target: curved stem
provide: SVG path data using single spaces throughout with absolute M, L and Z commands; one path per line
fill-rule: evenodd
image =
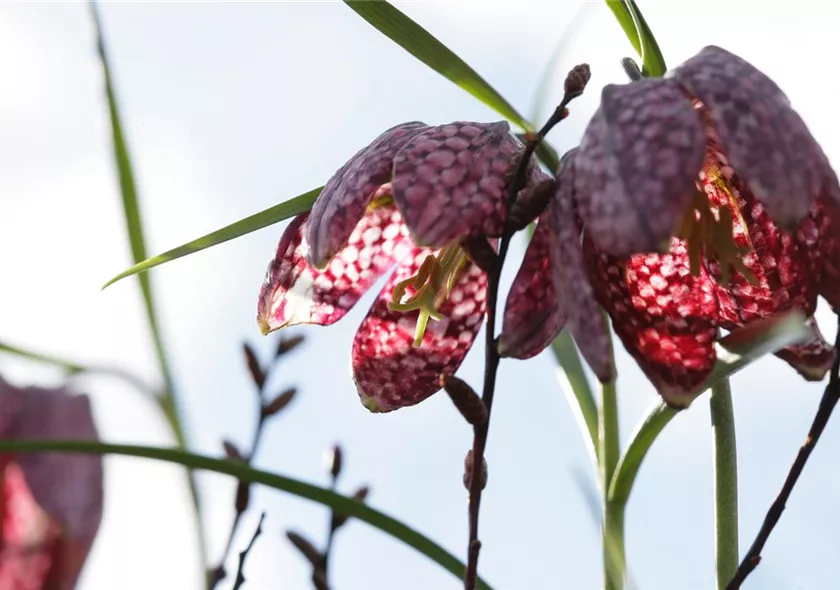
M 617 401 L 615 381 L 602 385 L 598 419 L 600 479 L 603 499 L 604 512 L 602 537 L 604 568 L 604 590 L 621 590 L 623 586 L 625 568 L 624 545 L 624 505 L 611 501 L 609 495 L 610 484 L 620 456 L 620 442 Z
M 711 392 L 710 405 L 714 444 L 715 517 L 717 589 L 723 590 L 736 571 L 739 557 L 738 542 L 738 496 L 736 439 L 734 416 L 730 385 L 728 379 L 723 379 L 714 385 Z

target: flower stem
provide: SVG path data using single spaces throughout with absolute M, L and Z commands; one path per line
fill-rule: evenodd
M 495 389 L 497 372 L 500 360 L 495 334 L 496 316 L 501 272 L 514 231 L 507 225 L 500 240 L 496 264 L 488 273 L 484 384 L 482 392 L 482 400 L 487 410 L 487 420 L 482 424 L 475 426 L 472 451 L 474 470 L 479 471 L 483 465 Z M 575 95 L 567 93 L 552 115 L 535 136 L 527 142 L 521 159 L 509 185 L 505 211 L 510 211 L 520 190 L 525 187 L 528 164 L 546 134 L 568 114 L 566 107 L 571 100 L 583 93 L 581 88 Z M 482 496 L 482 477 L 472 477 L 469 486 L 469 533 L 467 566 L 464 579 L 464 590 L 474 590 L 476 586 L 478 562 L 481 545 L 478 534 L 481 494 Z
M 621 590 L 623 586 L 625 568 L 624 545 L 624 505 L 610 500 L 609 495 L 610 484 L 620 455 L 620 448 L 617 399 L 615 381 L 604 384 L 601 389 L 601 397 L 598 415 L 598 436 L 599 448 L 598 455 L 604 512 L 603 517 L 603 532 L 604 586 L 605 590 Z
M 738 536 L 738 494 L 736 438 L 734 416 L 730 385 L 728 379 L 723 379 L 712 387 L 710 402 L 714 447 L 715 522 L 715 534 L 717 585 L 718 590 L 723 590 L 736 571 L 739 559 Z

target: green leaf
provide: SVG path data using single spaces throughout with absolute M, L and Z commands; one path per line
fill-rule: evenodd
M 526 130 L 533 130 L 531 124 L 474 70 L 436 38 L 398 9 L 386 1 L 356 0 L 344 0 L 347 5 L 375 28 L 425 64 L 477 98 L 504 117 Z
M 231 224 L 185 244 L 143 261 L 124 271 L 111 279 L 104 285 L 103 289 L 126 277 L 142 272 L 165 263 L 214 246 L 264 228 L 310 210 L 313 204 L 323 187 L 319 187 L 245 218 Z
M 96 4 L 92 2 L 90 6 L 96 34 L 97 46 L 104 75 L 106 97 L 109 111 L 113 143 L 113 152 L 118 173 L 124 214 L 131 252 L 135 263 L 146 259 L 146 248 L 138 197 L 129 154 L 124 135 L 113 85 L 111 73 L 100 21 Z M 176 406 L 171 373 L 157 318 L 156 307 L 152 292 L 150 276 L 141 274 L 138 278 L 157 360 L 165 385 L 164 391 L 161 397 L 161 404 L 175 435 L 179 447 L 185 448 L 185 437 Z
M 585 373 L 579 352 L 568 330 L 563 330 L 559 336 L 552 342 L 551 349 L 559 365 L 557 377 L 572 409 L 580 429 L 583 435 L 586 448 L 594 465 L 598 465 L 598 412 L 593 393 Z
M 434 561 L 457 577 L 462 578 L 465 572 L 465 565 L 453 555 L 421 533 L 393 518 L 351 497 L 344 496 L 327 489 L 284 476 L 254 469 L 241 462 L 222 460 L 190 453 L 181 450 L 132 445 L 120 445 L 86 441 L 0 441 L 0 452 L 8 453 L 67 452 L 101 455 L 110 454 L 147 458 L 179 464 L 192 469 L 199 469 L 229 475 L 241 481 L 259 484 L 325 505 L 340 514 L 363 521 L 403 542 Z M 492 590 L 486 582 L 479 580 L 479 589 Z
M 667 70 L 663 55 L 654 36 L 636 3 L 632 0 L 606 0 L 608 6 L 624 31 L 628 39 L 642 60 L 643 74 L 647 76 L 658 77 L 663 76 Z
M 805 324 L 805 317 L 800 311 L 791 311 L 775 317 L 757 321 L 744 328 L 735 331 L 718 342 L 718 356 L 715 368 L 705 383 L 698 390 L 698 395 L 761 357 L 802 341 L 810 335 L 810 330 Z M 640 466 L 653 442 L 662 430 L 679 411 L 669 407 L 662 402 L 657 402 L 633 434 L 627 450 L 620 461 L 610 486 L 610 498 L 617 502 L 626 503 L 631 491 Z
M 625 505 L 628 499 L 637 474 L 643 460 L 654 441 L 662 430 L 679 411 L 668 406 L 663 401 L 657 401 L 652 407 L 643 421 L 637 426 L 636 430 L 631 436 L 631 442 L 616 468 L 615 473 L 610 485 L 609 494 L 610 501 L 619 505 Z

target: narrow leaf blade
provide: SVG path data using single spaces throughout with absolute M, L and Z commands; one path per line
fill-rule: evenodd
M 133 445 L 121 445 L 87 441 L 0 441 L 0 453 L 68 452 L 101 455 L 111 454 L 146 458 L 179 464 L 191 469 L 199 469 L 228 475 L 244 482 L 260 484 L 327 506 L 337 512 L 364 522 L 401 541 L 428 557 L 458 578 L 463 578 L 466 568 L 464 563 L 422 533 L 352 497 L 343 496 L 327 489 L 292 478 L 255 469 L 243 463 L 228 461 L 190 453 L 182 450 Z M 493 590 L 487 583 L 479 579 L 478 587 L 483 590 Z
M 316 198 L 323 187 L 319 187 L 233 223 L 220 229 L 156 256 L 142 261 L 112 278 L 102 287 L 103 289 L 127 277 L 143 272 L 160 265 L 220 244 L 272 225 L 310 210 Z
M 634 0 L 606 0 L 607 4 L 630 42 L 642 60 L 643 72 L 646 76 L 659 77 L 664 75 L 667 69 L 661 50 L 651 30 Z
M 422 27 L 387 1 L 353 0 L 344 0 L 349 7 L 375 28 L 425 64 L 477 98 L 503 116 L 524 129 L 532 130 L 530 123 L 474 70 L 453 52 Z

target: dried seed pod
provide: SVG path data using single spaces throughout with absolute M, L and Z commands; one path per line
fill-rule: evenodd
M 253 381 L 260 389 L 265 385 L 266 375 L 262 368 L 256 354 L 252 348 L 248 343 L 243 343 L 243 351 L 245 356 L 248 369 Z
M 321 552 L 317 550 L 313 544 L 307 539 L 295 531 L 287 530 L 286 535 L 289 540 L 310 563 L 313 567 L 318 568 L 322 562 L 323 556 Z
M 262 408 L 262 414 L 266 417 L 276 414 L 284 409 L 294 398 L 297 392 L 296 388 L 289 388 L 277 396 Z
M 463 482 L 467 490 L 471 489 L 472 480 L 474 468 L 473 467 L 473 451 L 469 450 L 465 458 L 465 469 L 463 478 Z M 486 460 L 482 459 L 482 465 L 479 477 L 479 486 L 482 490 L 486 487 L 488 475 L 488 472 Z
M 291 336 L 281 336 L 276 353 L 276 358 L 290 352 L 299 346 L 304 340 L 304 336 L 300 335 L 295 335 Z
M 569 100 L 582 94 L 591 77 L 591 71 L 589 65 L 584 63 L 576 66 L 568 73 L 564 83 L 565 98 Z
M 222 444 L 223 444 L 224 453 L 228 459 L 236 461 L 244 461 L 245 459 L 241 452 L 235 444 L 229 440 L 224 440 Z
M 554 179 L 548 179 L 522 192 L 513 205 L 506 221 L 514 231 L 520 231 L 537 218 L 545 209 L 554 194 L 556 190 L 556 183 Z
M 325 454 L 324 459 L 326 464 L 333 479 L 337 478 L 341 471 L 343 460 L 343 454 L 340 445 L 334 444 Z
M 461 247 L 471 260 L 482 270 L 488 273 L 493 271 L 498 263 L 498 256 L 495 250 L 485 237 L 475 237 L 462 241 Z
M 483 424 L 487 421 L 488 413 L 486 406 L 476 392 L 464 381 L 452 375 L 442 375 L 440 379 L 440 383 L 449 396 L 453 403 L 468 423 L 475 426 Z

